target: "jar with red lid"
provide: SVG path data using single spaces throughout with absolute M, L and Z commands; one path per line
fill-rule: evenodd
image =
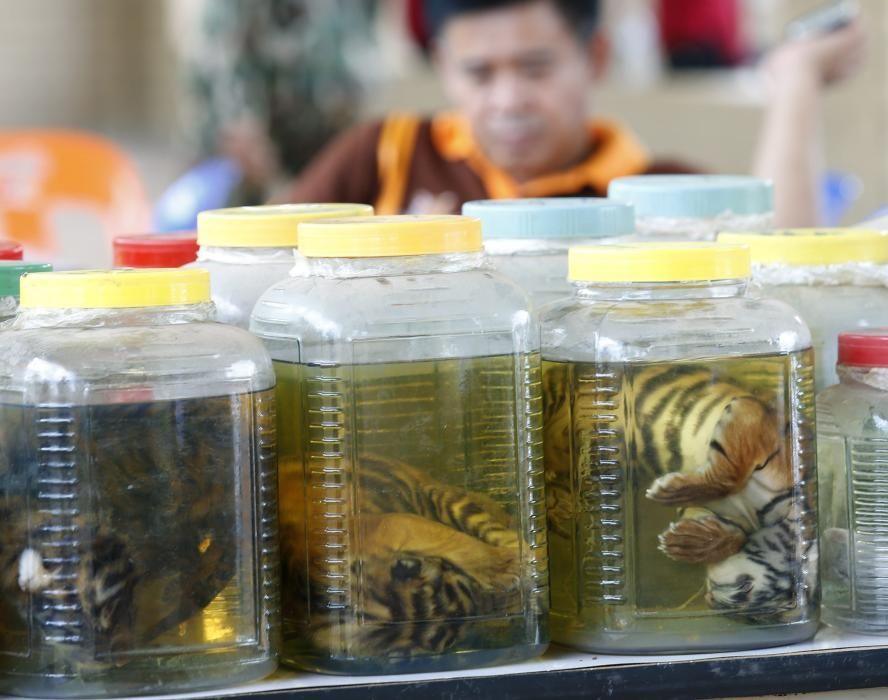
M 13 241 L 0 241 L 0 260 L 7 260 L 18 261 L 23 260 L 23 248 L 21 244 Z
M 148 234 L 121 236 L 116 237 L 113 242 L 114 267 L 139 268 L 177 268 L 195 261 L 198 251 L 197 235 L 194 231 L 168 234 Z
M 822 616 L 825 622 L 841 629 L 862 633 L 888 635 L 888 518 L 888 328 L 840 334 L 838 340 L 838 384 L 821 392 L 817 398 L 819 495 L 820 499 L 821 565 L 823 601 Z

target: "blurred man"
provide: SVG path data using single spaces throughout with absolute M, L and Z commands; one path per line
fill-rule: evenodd
M 425 12 L 434 47 L 435 64 L 456 111 L 425 119 L 399 114 L 350 130 L 333 143 L 305 170 L 291 192 L 291 201 L 354 201 L 374 204 L 380 213 L 410 212 L 441 213 L 458 211 L 464 200 L 487 198 L 605 195 L 609 181 L 617 177 L 645 173 L 688 172 L 688 166 L 652 158 L 632 134 L 619 124 L 588 117 L 587 104 L 590 87 L 605 74 L 608 51 L 606 39 L 598 30 L 599 6 L 598 0 L 425 0 Z M 760 175 L 775 177 L 779 189 L 783 178 L 807 181 L 798 167 L 816 167 L 798 157 L 808 132 L 796 135 L 788 122 L 799 118 L 793 100 L 803 98 L 808 108 L 816 110 L 816 93 L 861 39 L 860 27 L 854 26 L 829 38 L 835 43 L 826 48 L 819 39 L 797 49 L 791 59 L 771 62 L 778 81 L 796 82 L 795 73 L 802 74 L 806 90 L 793 91 L 789 100 L 780 100 L 766 130 L 767 153 L 760 158 Z M 796 183 L 791 199 L 778 199 L 780 225 L 813 223 L 817 208 Z

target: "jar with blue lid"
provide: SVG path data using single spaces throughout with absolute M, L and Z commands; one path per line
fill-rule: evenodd
M 600 198 L 538 198 L 507 200 L 482 200 L 465 203 L 462 214 L 480 219 L 485 249 L 496 268 L 523 288 L 537 305 L 570 295 L 573 289 L 567 279 L 567 255 L 569 246 L 600 242 L 634 233 L 634 218 L 632 206 Z
M 608 193 L 610 199 L 632 204 L 635 208 L 636 228 L 639 240 L 680 240 L 713 241 L 719 232 L 728 230 L 765 231 L 773 228 L 774 202 L 772 183 L 764 179 L 748 176 L 718 175 L 647 175 L 619 178 L 611 182 Z

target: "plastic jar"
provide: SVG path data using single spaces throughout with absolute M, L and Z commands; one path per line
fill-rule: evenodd
M 6 571 L 0 582 L 0 692 L 49 697 L 89 697 L 182 692 L 260 678 L 275 669 L 279 626 L 273 368 L 261 343 L 247 332 L 212 322 L 208 273 L 197 270 L 144 271 L 29 274 L 22 278 L 22 308 L 0 341 L 0 519 L 0 558 Z
M 764 295 L 782 300 L 794 308 L 802 317 L 811 330 L 815 355 L 815 384 L 817 392 L 837 382 L 836 365 L 837 338 L 840 332 L 866 328 L 888 326 L 888 236 L 875 231 L 831 229 L 801 229 L 775 232 L 767 235 L 736 233 L 722 233 L 718 240 L 750 246 L 754 265 L 753 281 Z
M 888 524 L 883 505 L 888 497 L 888 474 L 886 470 L 885 445 L 888 440 L 888 327 L 851 333 L 840 333 L 838 340 L 838 385 L 829 387 L 817 396 L 817 458 L 821 544 L 821 570 L 823 578 L 823 621 L 840 629 L 867 634 L 888 634 L 888 589 L 886 585 Z
M 300 224 L 314 219 L 369 215 L 374 212 L 371 206 L 359 204 L 292 204 L 286 205 L 231 208 L 201 212 L 198 216 L 198 262 L 188 266 L 206 269 L 211 273 L 212 296 L 219 322 L 247 328 L 253 307 L 264 291 L 272 284 L 286 277 L 293 268 Z
M 821 534 L 821 569 L 823 580 L 823 620 L 829 624 L 847 631 L 883 635 L 888 633 L 888 588 L 885 583 L 885 573 L 888 568 L 888 524 L 884 505 L 888 499 L 888 483 L 885 478 L 885 445 L 888 438 L 888 329 L 874 329 L 855 333 L 841 333 L 838 338 L 838 384 L 820 392 L 817 401 L 819 507 Z
M 708 243 L 636 243 L 570 249 L 570 276 L 575 285 L 574 297 L 548 306 L 542 311 L 544 432 L 552 601 L 552 639 L 563 644 L 604 653 L 649 653 L 736 650 L 785 644 L 811 638 L 818 623 L 813 367 L 809 331 L 790 308 L 778 301 L 750 298 L 745 292 L 751 264 L 746 248 Z
M 113 240 L 114 262 L 115 267 L 136 268 L 177 268 L 196 261 L 198 251 L 197 234 L 192 232 L 149 234 L 125 236 L 118 236 Z
M 773 186 L 769 181 L 748 176 L 696 175 L 648 175 L 619 178 L 612 181 L 607 192 L 609 198 L 634 205 L 638 240 L 678 241 L 682 240 L 713 241 L 720 231 L 765 231 L 773 228 Z
M 6 260 L 11 261 L 19 261 L 23 259 L 23 247 L 18 243 L 11 241 L 0 241 L 0 261 Z
M 535 306 L 569 295 L 573 289 L 567 279 L 567 251 L 570 246 L 623 236 L 634 232 L 634 216 L 631 206 L 598 198 L 546 198 L 542 199 L 488 200 L 469 202 L 463 206 L 462 214 L 480 219 L 485 249 L 496 268 L 524 288 L 530 294 Z
M 51 271 L 53 266 L 43 263 L 20 262 L 9 260 L 0 260 L 0 322 L 6 321 L 14 316 L 18 308 L 20 289 L 20 278 L 24 273 Z
M 478 220 L 455 216 L 423 217 L 402 216 L 308 223 L 300 227 L 300 251 L 306 262 L 304 275 L 280 282 L 265 293 L 254 310 L 251 330 L 265 340 L 274 360 L 278 381 L 284 663 L 327 672 L 363 674 L 442 670 L 500 663 L 539 655 L 547 645 L 546 611 L 548 599 L 541 451 L 538 336 L 524 292 L 485 265 Z

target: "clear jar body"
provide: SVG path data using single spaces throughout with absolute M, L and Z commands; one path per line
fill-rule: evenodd
M 236 248 L 202 247 L 199 252 L 198 261 L 182 267 L 205 269 L 210 272 L 212 300 L 216 307 L 216 321 L 248 330 L 252 310 L 262 293 L 271 285 L 287 277 L 294 265 L 295 256 L 293 248 Z
M 278 592 L 273 371 L 262 345 L 248 333 L 210 322 L 210 305 L 163 310 L 24 311 L 3 334 L 4 354 L 0 362 L 0 492 L 0 555 L 9 574 L 0 580 L 0 690 L 42 697 L 91 697 L 183 692 L 261 678 L 276 667 Z
M 788 307 L 778 302 L 747 298 L 738 283 L 580 288 L 574 299 L 546 307 L 542 316 L 545 468 L 548 508 L 553 641 L 597 652 L 643 653 L 712 651 L 774 646 L 807 639 L 817 631 L 818 609 L 813 372 L 809 332 Z
M 864 286 L 851 283 L 843 284 L 822 284 L 815 277 L 806 284 L 768 284 L 763 281 L 759 286 L 763 295 L 781 300 L 795 309 L 810 328 L 815 356 L 815 385 L 818 392 L 839 382 L 836 370 L 838 339 L 839 333 L 867 328 L 888 327 L 888 286 Z
M 885 451 L 888 440 L 888 374 L 884 368 L 865 369 L 839 366 L 840 383 L 820 393 L 817 400 L 818 466 L 820 501 L 820 526 L 822 549 L 821 567 L 823 586 L 823 618 L 826 623 L 844 630 L 868 634 L 888 635 L 888 589 L 886 585 L 888 526 L 884 505 L 888 499 Z
M 688 240 L 699 241 L 715 241 L 719 233 L 729 231 L 764 232 L 774 229 L 774 212 L 746 215 L 737 215 L 726 211 L 718 216 L 709 218 L 685 218 L 636 216 L 636 229 L 635 240 L 662 241 Z
M 529 294 L 534 307 L 572 295 L 573 287 L 567 280 L 568 268 L 568 248 L 573 246 L 599 244 L 611 240 L 620 240 L 616 237 L 607 239 L 505 239 L 489 240 L 484 244 L 491 262 L 496 269 L 520 286 Z
M 7 321 L 14 317 L 18 308 L 19 300 L 17 296 L 6 296 L 4 297 L 0 297 L 0 323 Z
M 269 289 L 255 309 L 250 329 L 265 341 L 275 362 L 278 384 L 284 649 L 283 663 L 332 673 L 398 673 L 489 665 L 540 655 L 547 645 L 546 609 L 548 601 L 539 391 L 539 339 L 523 293 L 504 277 L 480 266 L 479 254 L 347 261 L 306 261 L 308 276 L 291 278 Z

